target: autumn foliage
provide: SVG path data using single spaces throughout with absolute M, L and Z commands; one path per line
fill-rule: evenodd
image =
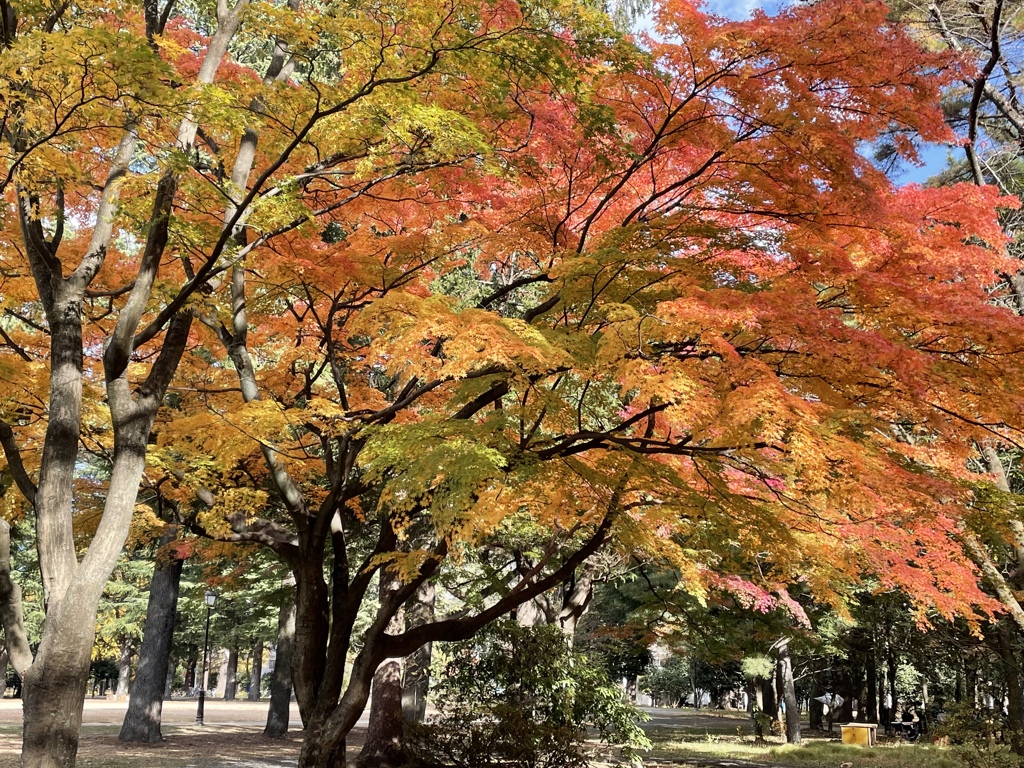
M 0 414 L 29 476 L 38 471 L 47 419 L 48 322 L 22 238 L 42 237 L 69 265 L 88 254 L 98 200 L 126 131 L 138 138 L 115 184 L 121 197 L 105 259 L 83 297 L 81 455 L 102 466 L 117 449 L 104 397 L 121 320 L 138 295 L 140 254 L 153 246 L 152 213 L 169 194 L 167 232 L 125 363 L 128 378 L 144 378 L 176 321 L 189 338 L 152 430 L 140 502 L 176 505 L 197 536 L 268 545 L 297 572 L 299 604 L 298 700 L 309 723 L 304 765 L 329 765 L 366 700 L 369 678 L 382 658 L 405 655 L 424 641 L 460 638 L 568 574 L 601 545 L 673 567 L 690 593 L 729 590 L 763 610 L 786 604 L 793 582 L 841 608 L 844 589 L 868 575 L 911 594 L 920 612 L 973 615 L 994 610 L 956 536 L 977 502 L 968 463 L 979 443 L 1016 428 L 1022 411 L 1021 318 L 991 301 L 999 274 L 1013 271 L 994 209 L 1016 204 L 987 187 L 895 188 L 869 158 L 871 144 L 885 139 L 910 161 L 919 142 L 949 140 L 937 103 L 948 61 L 920 50 L 875 1 L 830 0 L 740 22 L 724 20 L 685 0 L 658 3 L 652 32 L 624 38 L 601 14 L 576 3 L 424 2 L 317 7 L 262 3 L 209 17 L 175 14 L 147 44 L 142 9 L 83 6 L 52 24 L 33 18 L 6 51 L 0 92 L 32 141 L 4 145 L 7 207 L 0 259 Z M 454 619 L 398 631 L 387 626 L 417 585 L 469 563 L 504 586 Z M 353 622 L 375 572 L 397 576 L 342 688 Z M 79 471 L 81 535 L 103 473 Z M 230 52 L 204 83 L 211 45 L 232 22 Z M 24 497 L 5 485 L 4 515 L 13 522 L 27 509 Z

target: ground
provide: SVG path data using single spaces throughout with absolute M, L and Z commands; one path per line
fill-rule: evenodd
M 150 746 L 121 745 L 116 739 L 127 703 L 90 699 L 86 704 L 78 767 L 83 768 L 280 768 L 294 766 L 301 743 L 301 732 L 293 729 L 285 739 L 269 739 L 262 736 L 268 704 L 264 702 L 206 700 L 205 726 L 195 726 L 196 700 L 175 700 L 164 703 L 164 744 Z M 643 761 L 649 766 L 698 766 L 702 768 L 839 768 L 845 764 L 845 768 L 964 768 L 949 751 L 936 747 L 889 743 L 869 750 L 832 742 L 826 734 L 812 734 L 806 745 L 795 749 L 777 743 L 764 748 L 753 745 L 749 718 L 743 713 L 646 708 L 649 719 L 645 727 L 655 747 Z M 0 700 L 0 768 L 17 768 L 20 748 L 20 701 L 5 699 Z M 362 741 L 365 716 L 350 739 L 350 752 L 357 751 Z M 292 705 L 292 728 L 299 724 L 298 710 Z

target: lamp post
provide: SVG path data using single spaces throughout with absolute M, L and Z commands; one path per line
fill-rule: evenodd
M 209 633 L 211 610 L 215 603 L 217 595 L 213 590 L 207 590 L 204 597 L 206 605 L 206 617 L 202 663 L 200 675 L 200 685 L 199 696 L 196 720 L 196 725 L 204 725 L 204 716 L 206 677 L 206 673 L 208 661 L 208 649 Z

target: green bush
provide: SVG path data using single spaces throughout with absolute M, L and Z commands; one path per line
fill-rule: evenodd
M 407 736 L 407 747 L 415 766 L 474 768 L 584 768 L 589 764 L 585 741 L 590 728 L 606 747 L 620 749 L 626 759 L 636 759 L 636 751 L 650 746 L 638 723 L 644 714 L 623 700 L 621 691 L 598 666 L 589 663 L 584 655 L 570 649 L 563 634 L 555 627 L 523 628 L 513 621 L 502 621 L 487 628 L 475 639 L 454 645 L 440 681 L 432 693 L 439 712 L 425 724 L 412 726 Z
M 1010 742 L 1010 733 L 1007 721 L 1000 713 L 989 710 L 979 710 L 967 705 L 954 705 L 946 714 L 944 719 L 935 730 L 936 739 L 946 741 L 963 763 L 971 768 L 1024 768 L 1024 758 L 1013 753 Z

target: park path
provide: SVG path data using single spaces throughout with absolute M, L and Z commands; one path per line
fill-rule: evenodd
M 695 768 L 792 768 L 792 766 L 785 766 L 778 764 L 750 761 L 738 759 L 724 758 L 717 759 L 678 758 L 669 760 L 663 759 L 657 760 L 645 759 L 644 766 L 685 766 Z

